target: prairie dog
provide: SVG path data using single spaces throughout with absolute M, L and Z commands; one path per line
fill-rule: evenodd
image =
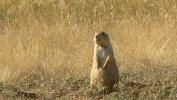
M 95 88 L 96 87 L 96 83 L 99 82 L 105 87 L 107 88 L 106 91 L 107 89 L 110 93 L 112 90 L 114 85 L 119 83 L 119 70 L 115 60 L 113 51 L 108 34 L 106 32 L 102 31 L 103 32 L 97 33 L 95 34 L 94 39 L 94 55 L 92 67 L 91 72 L 90 79 L 91 77 L 90 84 L 91 88 Z

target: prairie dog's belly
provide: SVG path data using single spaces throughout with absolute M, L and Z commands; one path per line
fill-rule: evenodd
M 98 58 L 99 56 L 99 60 L 101 63 L 101 65 L 105 65 L 104 64 L 106 60 L 107 55 L 108 56 L 107 52 L 104 51 L 106 50 L 98 49 L 97 54 Z
M 97 80 L 106 79 L 104 78 L 109 78 L 110 81 L 115 75 L 116 70 L 115 72 L 113 72 L 106 70 L 105 72 L 105 70 L 101 68 L 97 68 L 94 70 L 95 76 L 95 77 Z

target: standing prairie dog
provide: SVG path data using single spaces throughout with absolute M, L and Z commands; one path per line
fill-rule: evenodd
M 90 82 L 91 88 L 93 88 L 97 87 L 96 84 L 98 82 L 100 82 L 105 88 L 106 86 L 106 90 L 110 92 L 112 91 L 114 85 L 119 83 L 119 70 L 115 60 L 113 51 L 108 34 L 103 31 L 102 32 L 95 34 L 94 39 L 95 44 L 94 47 L 94 54 L 93 63 L 91 71 L 91 77 L 90 75 L 91 80 Z

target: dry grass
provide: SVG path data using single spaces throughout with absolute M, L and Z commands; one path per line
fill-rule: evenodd
M 16 93 L 16 91 L 31 91 L 44 94 L 43 99 L 50 99 L 54 98 L 59 99 L 80 99 L 117 99 L 177 99 L 177 88 L 175 84 L 177 84 L 177 18 L 177 1 L 173 0 L 164 1 L 158 0 L 113 0 L 109 1 L 93 0 L 88 1 L 80 0 L 73 1 L 69 0 L 0 0 L 0 82 L 0 92 L 3 99 L 21 99 Z M 119 91 L 105 96 L 96 91 L 89 90 L 88 86 L 89 82 L 89 75 L 91 67 L 93 55 L 93 40 L 94 32 L 97 32 L 104 29 L 110 36 L 117 62 L 118 62 L 121 74 L 121 80 L 119 88 Z

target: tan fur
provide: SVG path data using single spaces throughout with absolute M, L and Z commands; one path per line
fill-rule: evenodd
M 94 40 L 95 43 L 94 48 L 94 54 L 93 63 L 91 71 L 91 77 L 90 75 L 91 80 L 90 82 L 91 88 L 95 88 L 97 84 L 96 85 L 97 81 L 101 83 L 104 87 L 106 87 L 109 92 L 111 92 L 113 88 L 114 85 L 119 83 L 119 72 L 118 67 L 115 60 L 113 51 L 112 46 L 110 42 L 109 36 L 105 32 L 101 32 L 96 34 L 95 33 Z

